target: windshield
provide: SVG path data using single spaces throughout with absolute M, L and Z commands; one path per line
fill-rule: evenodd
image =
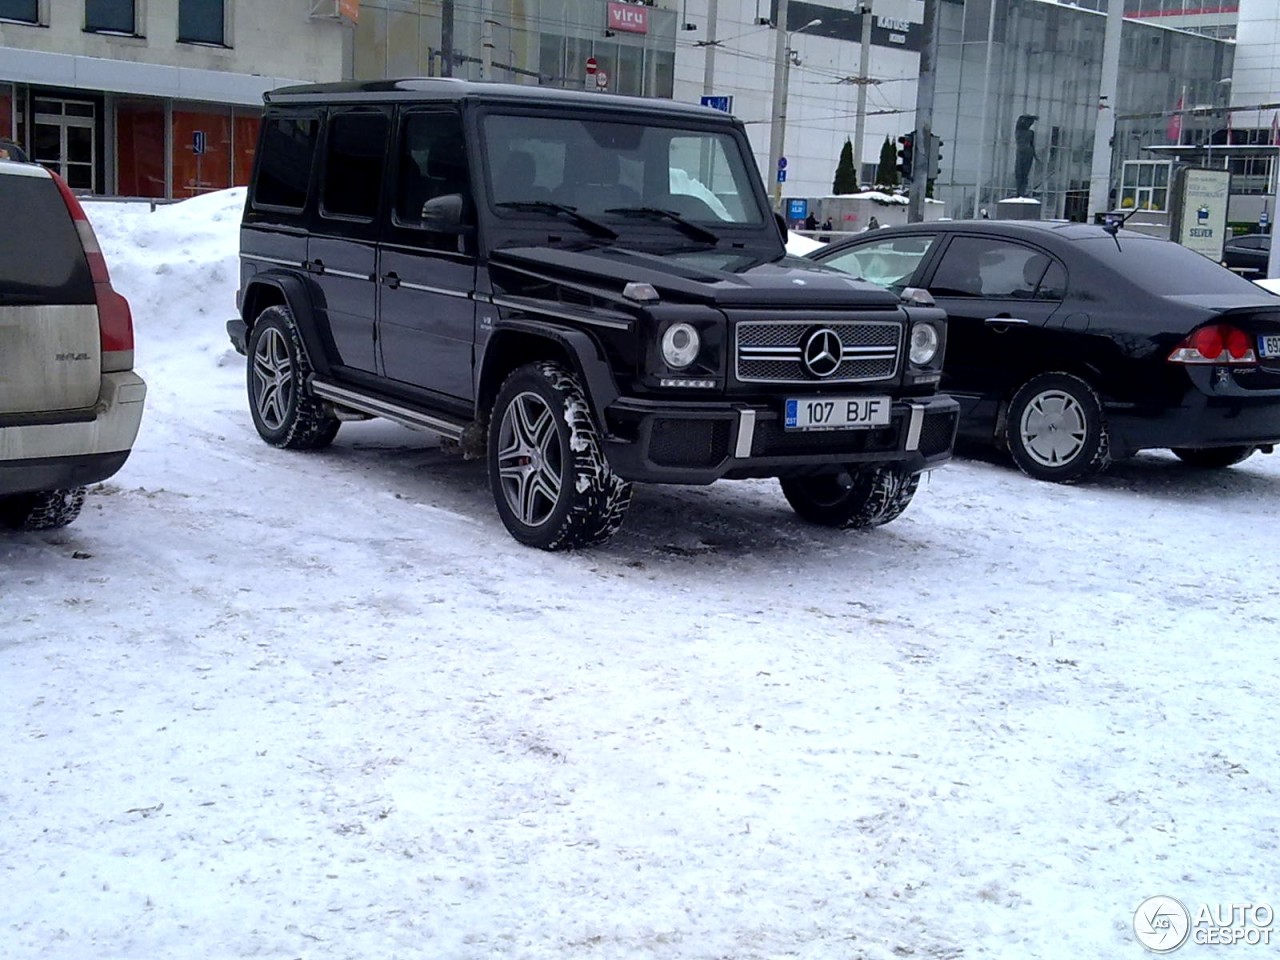
M 1259 287 L 1204 256 L 1174 242 L 1122 233 L 1117 240 L 1110 237 L 1099 237 L 1080 241 L 1092 256 L 1147 291 L 1165 296 L 1181 296 L 1203 294 L 1251 295 L 1259 293 Z
M 661 213 L 646 219 L 678 226 L 677 219 L 712 226 L 728 224 L 760 225 L 766 221 L 738 140 L 729 134 L 669 127 L 582 118 L 489 114 L 482 120 L 490 202 L 499 217 L 529 216 L 539 205 L 560 204 L 592 219 L 611 222 L 636 221 L 646 209 L 676 215 L 666 219 Z

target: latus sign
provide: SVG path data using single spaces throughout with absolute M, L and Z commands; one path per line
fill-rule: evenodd
M 617 2 L 612 1 L 607 4 L 607 28 L 611 30 L 632 32 L 646 34 L 648 30 L 648 7 L 631 3 Z
M 1231 181 L 1230 173 L 1226 170 L 1187 167 L 1179 170 L 1175 176 L 1172 210 L 1172 240 L 1215 261 L 1221 262 L 1227 231 L 1227 212 Z

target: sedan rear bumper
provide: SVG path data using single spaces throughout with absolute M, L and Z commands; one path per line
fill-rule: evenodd
M 1190 391 L 1180 407 L 1151 411 L 1140 411 L 1132 409 L 1108 409 L 1108 417 L 1113 457 L 1125 457 L 1144 449 L 1193 447 L 1254 446 L 1280 443 L 1280 398 L 1209 397 L 1197 391 Z

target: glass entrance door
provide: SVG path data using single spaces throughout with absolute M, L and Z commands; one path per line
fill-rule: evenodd
M 96 142 L 95 137 L 96 107 L 93 102 L 37 97 L 34 101 L 32 157 L 35 161 L 59 173 L 68 183 L 72 189 L 96 192 Z

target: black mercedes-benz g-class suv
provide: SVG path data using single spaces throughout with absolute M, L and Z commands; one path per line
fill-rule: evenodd
M 280 448 L 318 448 L 332 441 L 342 420 L 380 416 L 452 438 L 467 454 L 486 457 L 497 511 L 517 541 L 550 550 L 599 543 L 616 531 L 630 501 L 630 481 L 706 484 L 721 478 L 776 477 L 795 512 L 815 523 L 856 528 L 887 522 L 907 507 L 921 472 L 950 458 L 958 416 L 955 401 L 936 394 L 945 345 L 944 313 L 787 254 L 741 123 L 726 113 L 664 101 L 443 78 L 286 87 L 269 93 L 242 224 L 239 317 L 227 325 L 235 346 L 248 356 L 249 409 L 261 437 Z

